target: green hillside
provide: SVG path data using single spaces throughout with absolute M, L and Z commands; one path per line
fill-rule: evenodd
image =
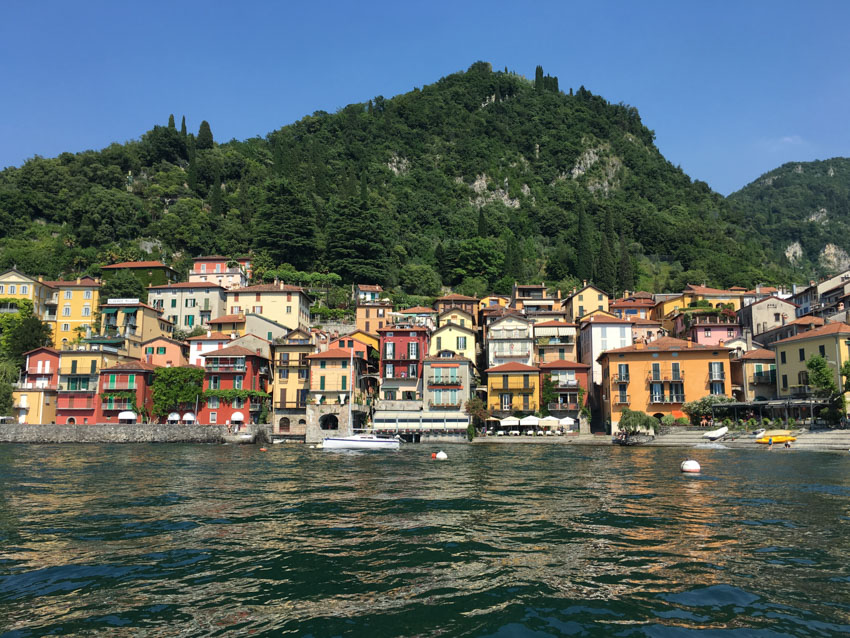
M 727 198 L 733 215 L 745 229 L 762 234 L 768 244 L 776 248 L 775 260 L 788 259 L 801 274 L 824 274 L 850 266 L 850 158 L 833 158 L 828 160 L 785 164 L 763 175 Z
M 288 262 L 298 269 L 336 272 L 346 281 L 375 281 L 418 294 L 434 294 L 442 284 L 476 294 L 488 289 L 504 292 L 514 280 L 560 282 L 564 288 L 585 277 L 610 290 L 626 288 L 674 289 L 689 281 L 719 286 L 784 281 L 790 274 L 773 249 L 739 226 L 742 215 L 703 182 L 694 181 L 663 158 L 635 108 L 610 103 L 582 88 L 564 88 L 538 68 L 534 81 L 479 61 L 468 69 L 402 95 L 349 105 L 335 113 L 317 112 L 262 138 L 216 143 L 206 121 L 195 136 L 171 121 L 126 144 L 49 159 L 36 158 L 0 174 L 0 266 L 53 277 L 81 272 L 96 273 L 101 264 L 133 258 L 161 258 L 184 270 L 192 256 L 215 253 L 234 255 L 253 250 L 260 271 Z

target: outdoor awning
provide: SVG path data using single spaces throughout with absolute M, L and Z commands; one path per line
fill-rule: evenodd
M 233 413 L 231 417 L 231 421 L 237 421 L 241 422 L 244 421 L 244 416 L 242 412 L 236 412 Z
M 195 417 L 194 413 L 190 412 L 184 413 L 184 414 L 182 418 L 183 421 L 193 422 L 195 421 Z
M 137 416 L 134 412 L 130 411 L 123 411 L 118 414 L 118 420 L 136 420 Z
M 524 426 L 535 426 L 539 424 L 540 420 L 539 418 L 533 415 L 528 416 L 524 417 L 518 422 Z
M 172 421 L 176 422 L 180 421 L 180 414 L 176 412 L 173 412 L 168 415 L 167 421 L 172 422 Z
M 109 307 L 105 308 L 101 308 L 101 314 L 113 314 L 117 313 L 118 308 L 114 307 Z
M 127 314 L 132 314 L 136 313 L 138 309 L 135 307 L 122 307 L 120 312 Z
M 512 417 L 507 417 L 501 420 L 501 425 L 506 426 L 510 426 L 519 425 L 520 421 L 518 418 L 510 416 Z

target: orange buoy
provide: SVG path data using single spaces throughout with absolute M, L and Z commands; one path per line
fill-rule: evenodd
M 436 459 L 436 453 L 432 453 L 431 456 L 432 459 Z
M 268 448 L 262 447 L 260 449 L 261 452 L 266 452 Z

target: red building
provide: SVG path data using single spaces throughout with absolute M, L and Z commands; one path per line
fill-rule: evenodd
M 49 347 L 41 347 L 23 354 L 26 356 L 24 371 L 25 375 L 22 384 L 26 388 L 45 388 L 56 390 L 58 382 L 58 374 L 60 354 L 56 349 Z
M 239 345 L 231 345 L 218 350 L 203 354 L 205 372 L 204 390 L 238 390 L 268 392 L 270 370 L 268 357 Z M 198 422 L 206 424 L 221 424 L 237 426 L 247 423 L 256 423 L 264 404 L 268 405 L 268 399 L 253 397 L 239 397 L 228 400 L 222 397 L 208 396 L 198 414 Z
M 580 409 L 587 403 L 588 391 L 588 374 L 590 366 L 587 364 L 564 360 L 557 360 L 539 364 L 540 372 L 540 385 L 541 391 L 540 402 L 541 408 L 544 407 L 542 392 L 543 384 L 546 377 L 550 375 L 556 399 L 548 401 L 545 406 L 553 416 L 561 417 L 566 416 L 575 417 Z
M 395 325 L 378 330 L 380 341 L 380 358 L 381 398 L 388 400 L 421 400 L 423 388 L 421 383 L 424 357 L 428 355 L 430 332 L 425 327 L 408 325 Z
M 150 420 L 153 404 L 153 377 L 156 365 L 141 361 L 127 361 L 104 368 L 100 371 L 95 418 L 96 423 L 130 423 Z

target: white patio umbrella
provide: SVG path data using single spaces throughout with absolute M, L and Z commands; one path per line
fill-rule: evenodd
M 520 419 L 519 424 L 525 426 L 537 426 L 541 420 L 539 418 L 533 415 L 529 415 Z
M 551 416 L 543 417 L 539 422 L 539 426 L 544 427 L 557 427 L 560 423 L 559 419 L 555 417 Z
M 559 424 L 562 425 L 570 426 L 574 424 L 575 422 L 574 418 L 568 417 L 564 417 L 559 420 Z
M 518 418 L 511 416 L 512 417 L 507 417 L 501 420 L 500 422 L 502 426 L 514 426 L 519 425 L 520 421 Z

